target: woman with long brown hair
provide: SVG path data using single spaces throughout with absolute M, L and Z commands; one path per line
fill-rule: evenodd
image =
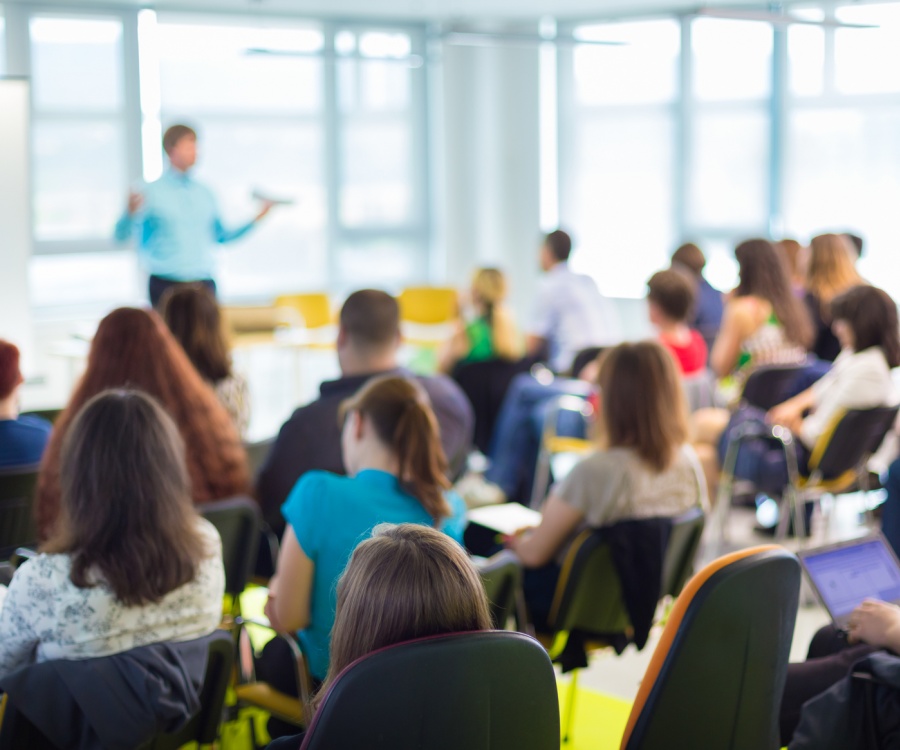
M 830 303 L 839 295 L 851 288 L 865 283 L 855 268 L 856 254 L 849 239 L 844 234 L 823 234 L 813 238 L 810 244 L 809 260 L 806 278 L 806 292 L 805 301 L 815 328 L 815 337 L 811 350 L 820 360 L 834 361 L 841 351 L 841 344 L 832 329 L 833 318 L 830 311 Z
M 200 375 L 213 389 L 218 399 L 230 414 L 241 435 L 246 433 L 250 416 L 250 404 L 248 387 L 245 379 L 233 370 L 231 358 L 222 326 L 221 313 L 214 295 L 204 284 L 180 284 L 169 288 L 160 299 L 160 312 L 166 324 Z
M 156 312 L 134 308 L 118 308 L 105 317 L 100 323 L 91 345 L 86 370 L 55 426 L 42 463 L 35 503 L 35 512 L 40 538 L 45 539 L 52 533 L 59 513 L 60 493 L 60 459 L 62 445 L 74 416 L 88 400 L 103 390 L 126 387 L 137 388 L 156 398 L 176 423 L 185 447 L 193 501 L 203 502 L 227 498 L 249 492 L 249 473 L 245 451 L 230 417 L 193 367 Z
M 545 625 L 560 569 L 553 562 L 581 527 L 602 527 L 621 520 L 676 515 L 705 502 L 705 487 L 689 443 L 685 399 L 673 356 L 655 341 L 622 344 L 601 354 L 598 382 L 600 389 L 600 448 L 577 464 L 563 482 L 551 492 L 543 507 L 541 524 L 533 530 L 506 538 L 506 545 L 517 553 L 526 569 L 525 589 L 531 613 L 538 628 Z
M 61 505 L 53 533 L 35 558 L 24 563 L 14 575 L 0 613 L 0 675 L 34 661 L 105 656 L 150 643 L 189 640 L 211 633 L 220 623 L 224 580 L 220 540 L 213 526 L 198 516 L 192 505 L 183 442 L 173 421 L 153 399 L 138 391 L 104 391 L 90 399 L 68 422 L 60 453 Z
M 282 509 L 287 523 L 274 578 L 270 582 L 266 612 L 277 631 L 299 631 L 314 679 L 323 680 L 329 664 L 329 638 L 335 611 L 334 583 L 344 568 L 356 544 L 379 523 L 416 523 L 440 528 L 460 540 L 465 509 L 459 497 L 447 495 L 446 465 L 435 418 L 423 390 L 414 382 L 401 377 L 389 376 L 371 380 L 343 406 L 342 451 L 348 477 L 318 471 L 308 472 L 297 482 Z

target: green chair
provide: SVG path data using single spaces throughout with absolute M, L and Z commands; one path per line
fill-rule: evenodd
M 476 567 L 480 574 L 491 609 L 492 620 L 495 629 L 502 630 L 507 629 L 510 619 L 514 618 L 517 630 L 525 632 L 528 627 L 528 621 L 522 589 L 522 569 L 517 557 L 510 551 L 504 550 L 489 558 L 476 561 Z

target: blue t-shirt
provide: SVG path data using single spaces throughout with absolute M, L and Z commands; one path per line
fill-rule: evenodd
M 14 420 L 0 420 L 0 467 L 8 467 L 35 464 L 40 462 L 51 432 L 52 426 L 49 422 L 40 418 L 31 416 L 21 416 Z
M 415 497 L 403 490 L 394 475 L 378 470 L 366 469 L 352 478 L 321 471 L 307 472 L 296 484 L 282 507 L 282 513 L 294 532 L 302 550 L 315 566 L 310 605 L 310 624 L 298 636 L 309 659 L 310 672 L 317 679 L 325 679 L 329 662 L 330 632 L 333 624 L 336 605 L 336 583 L 357 544 L 369 536 L 373 528 L 380 523 L 414 523 L 431 526 L 433 520 Z M 453 515 L 442 524 L 442 529 L 459 542 L 464 524 L 465 507 L 458 495 L 450 492 L 448 499 Z

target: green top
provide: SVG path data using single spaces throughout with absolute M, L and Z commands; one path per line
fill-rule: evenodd
M 495 355 L 493 343 L 493 333 L 491 324 L 485 317 L 479 317 L 466 326 L 466 332 L 469 342 L 469 351 L 463 361 L 468 362 L 474 362 L 492 359 Z

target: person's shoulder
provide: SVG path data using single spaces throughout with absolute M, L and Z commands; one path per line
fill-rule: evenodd
M 20 427 L 28 428 L 28 430 L 43 433 L 49 435 L 52 429 L 52 424 L 48 421 L 40 417 L 29 415 L 20 415 L 16 421 Z

